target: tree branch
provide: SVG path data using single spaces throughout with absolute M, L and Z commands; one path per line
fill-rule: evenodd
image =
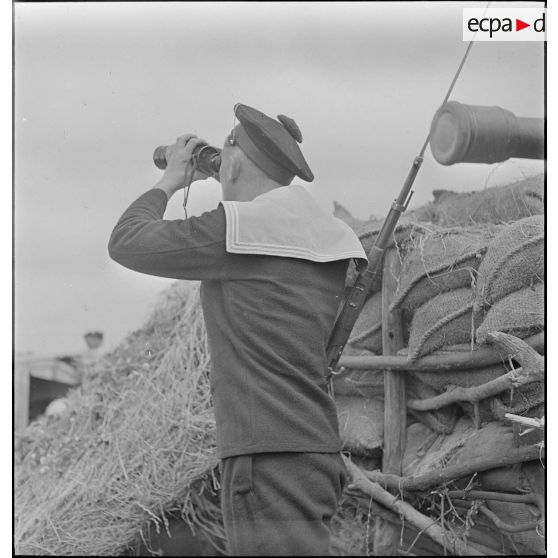
M 473 556 L 486 555 L 479 550 L 459 539 L 450 541 L 447 533 L 441 529 L 439 525 L 431 518 L 419 512 L 409 504 L 395 497 L 384 489 L 378 484 L 367 479 L 364 473 L 350 460 L 344 457 L 345 464 L 352 481 L 352 486 L 371 496 L 375 500 L 387 508 L 393 511 L 410 523 L 420 531 L 425 533 L 444 548 L 448 549 L 459 555 Z
M 523 380 L 527 383 L 538 380 L 529 380 L 532 375 L 539 379 L 544 379 L 544 358 L 540 355 L 528 344 L 524 341 L 512 335 L 500 332 L 493 332 L 487 335 L 488 342 L 496 345 L 501 349 L 507 352 L 511 358 L 517 361 L 522 367 L 524 371 Z
M 511 371 L 487 383 L 467 388 L 454 386 L 446 392 L 431 398 L 419 400 L 410 400 L 406 403 L 409 409 L 419 411 L 426 411 L 439 409 L 457 402 L 464 401 L 474 404 L 484 399 L 491 397 L 509 389 L 530 383 L 540 381 L 544 381 L 544 373 L 526 373 L 522 367 Z
M 514 336 L 499 332 L 493 332 L 488 335 L 489 341 L 508 353 L 511 358 L 519 362 L 522 366 L 484 384 L 467 388 L 455 387 L 442 394 L 431 398 L 420 400 L 411 400 L 407 402 L 407 408 L 418 411 L 426 411 L 438 409 L 462 401 L 476 404 L 483 399 L 491 397 L 509 389 L 534 382 L 544 381 L 544 358 L 524 341 Z
M 490 510 L 484 505 L 480 505 L 479 510 L 495 524 L 500 530 L 511 533 L 518 533 L 533 530 L 535 530 L 541 522 L 541 520 L 536 521 L 524 524 L 510 524 L 506 523 L 499 518 L 495 513 Z
M 419 475 L 403 477 L 391 474 L 385 474 L 378 471 L 364 471 L 365 476 L 370 480 L 378 483 L 382 486 L 396 490 L 418 491 L 426 490 L 441 484 L 471 475 L 475 473 L 528 461 L 537 460 L 544 457 L 544 450 L 538 445 L 531 445 L 518 448 L 513 448 L 501 455 L 488 455 L 475 458 L 464 464 L 459 464 L 428 472 Z
M 392 355 L 379 356 L 371 354 L 370 356 L 352 356 L 346 355 L 342 356 L 339 362 L 340 367 L 345 369 L 369 371 L 378 370 L 425 371 L 467 370 L 481 368 L 502 362 L 503 352 L 493 347 L 485 347 L 472 351 L 443 351 L 422 357 L 413 363 L 409 363 L 407 356 Z M 543 332 L 524 340 L 537 350 L 544 351 L 545 337 Z M 494 334 L 487 335 L 489 342 Z M 498 335 L 507 335 L 501 333 Z
M 531 493 L 523 493 L 519 494 L 495 492 L 476 490 L 451 490 L 444 493 L 450 498 L 486 500 L 495 500 L 505 502 L 521 503 L 538 505 L 538 499 L 536 495 Z

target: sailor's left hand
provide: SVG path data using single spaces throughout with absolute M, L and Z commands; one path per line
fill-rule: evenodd
M 209 176 L 193 168 L 192 155 L 196 147 L 207 142 L 193 134 L 185 134 L 178 137 L 175 144 L 169 146 L 165 154 L 167 166 L 161 179 L 154 187 L 163 189 L 169 197 L 177 191 L 195 181 L 207 179 Z

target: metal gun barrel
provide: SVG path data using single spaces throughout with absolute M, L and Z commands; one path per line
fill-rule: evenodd
M 447 165 L 464 162 L 475 163 L 492 163 L 504 161 L 511 158 L 544 159 L 544 118 L 535 118 L 517 117 L 512 112 L 496 106 L 491 107 L 467 105 L 451 100 L 438 109 L 432 121 L 430 137 L 430 145 L 433 156 L 440 164 Z

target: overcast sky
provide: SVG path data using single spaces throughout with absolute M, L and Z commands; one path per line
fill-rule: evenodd
M 86 348 L 81 335 L 92 328 L 105 331 L 107 349 L 116 345 L 126 334 L 140 326 L 152 309 L 159 293 L 173 281 L 134 273 L 109 260 L 106 241 L 122 210 L 156 182 L 161 173 L 151 162 L 155 146 L 172 142 L 182 133 L 193 132 L 219 147 L 233 124 L 232 106 L 239 101 L 274 116 L 283 113 L 296 119 L 304 136 L 303 151 L 316 177 L 309 190 L 327 210 L 336 199 L 357 217 L 383 216 L 399 190 L 465 50 L 461 31 L 462 7 L 484 6 L 481 2 L 179 3 L 129 3 L 15 4 L 15 350 L 47 354 L 79 352 Z M 544 63 L 542 42 L 478 43 L 474 45 L 451 98 L 467 104 L 498 105 L 520 116 L 543 117 Z M 412 207 L 430 201 L 432 189 L 445 188 L 467 192 L 543 171 L 542 161 L 513 160 L 499 165 L 460 165 L 441 167 L 428 152 L 416 182 Z M 218 183 L 210 181 L 193 185 L 189 205 L 191 215 L 215 208 L 221 195 Z M 183 214 L 178 193 L 170 204 L 166 217 L 179 219 Z M 515 7 L 530 7 L 536 3 L 513 3 Z

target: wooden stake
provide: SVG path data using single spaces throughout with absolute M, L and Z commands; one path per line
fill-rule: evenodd
M 406 412 L 405 379 L 404 373 L 397 371 L 384 371 L 384 447 L 382 469 L 384 473 L 401 475 L 406 436 Z M 399 255 L 395 249 L 391 249 L 385 253 L 382 282 L 382 339 L 383 355 L 395 355 L 404 345 L 401 312 L 397 309 L 390 311 L 389 308 L 394 298 L 401 266 Z M 374 544 L 374 555 L 394 555 L 398 553 L 400 534 L 397 528 L 378 517 L 375 524 Z
M 19 432 L 25 428 L 28 424 L 29 412 L 30 380 L 30 376 L 29 369 L 24 365 L 16 363 L 14 369 L 14 431 Z

